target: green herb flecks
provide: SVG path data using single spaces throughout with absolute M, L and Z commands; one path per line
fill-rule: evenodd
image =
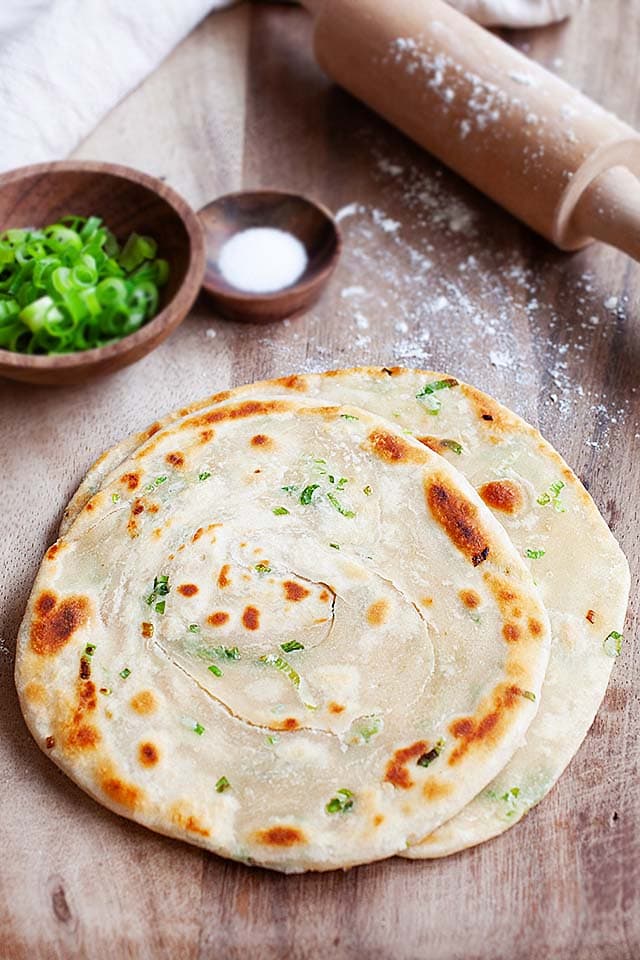
M 560 499 L 561 491 L 567 486 L 564 482 L 559 480 L 551 484 L 548 491 L 541 494 L 537 499 L 537 503 L 542 506 L 551 504 L 557 513 L 562 513 L 566 512 L 566 508 L 562 503 Z
M 272 568 L 268 563 L 260 562 L 255 565 L 254 569 L 261 575 L 267 574 L 271 572 Z
M 205 471 L 200 472 L 198 475 L 198 480 L 201 482 L 205 481 L 211 477 L 211 473 L 210 472 L 205 470 Z
M 442 407 L 442 400 L 435 394 L 439 391 L 457 386 L 459 382 L 454 379 L 448 379 L 444 380 L 440 380 L 429 383 L 416 395 L 416 399 L 422 402 L 427 412 L 433 415 L 437 415 Z
M 439 442 L 446 448 L 452 451 L 457 455 L 461 455 L 463 451 L 462 445 L 458 442 L 454 440 L 450 439 L 443 439 Z
M 131 674 L 131 670 L 127 667 L 125 667 L 121 672 L 120 670 L 119 676 L 123 679 L 127 679 Z
M 616 658 L 616 657 L 620 656 L 622 649 L 623 635 L 616 631 L 611 631 L 610 633 L 603 642 L 603 647 L 604 651 L 608 656 Z
M 114 504 L 119 502 L 121 498 L 120 494 L 118 493 L 113 493 L 111 497 L 111 499 Z
M 196 623 L 191 623 L 193 624 L 189 624 L 188 628 L 189 632 L 194 633 L 199 633 L 200 631 L 200 626 Z
M 155 577 L 152 591 L 145 599 L 146 604 L 150 606 L 155 603 L 155 609 L 157 613 L 164 614 L 165 610 L 165 600 L 157 602 L 159 597 L 164 597 L 170 593 L 169 575 L 161 575 Z
M 343 517 L 350 518 L 355 518 L 355 512 L 344 507 L 332 493 L 327 493 L 327 499 L 331 504 Z
M 273 746 L 279 742 L 280 738 L 278 734 L 272 734 L 266 736 L 266 741 L 269 746 Z
M 168 478 L 166 475 L 156 477 L 156 478 L 147 484 L 143 490 L 144 493 L 151 493 L 159 486 L 166 482 Z
M 528 690 L 524 690 L 523 692 L 522 690 L 522 696 L 532 702 L 536 702 L 536 694 L 533 692 Z
M 87 643 L 85 647 L 85 653 L 88 657 L 92 657 L 95 652 L 96 648 L 96 645 L 91 643 Z
M 280 516 L 289 515 L 289 510 L 282 506 L 280 506 L 272 509 L 273 515 Z
M 381 716 L 377 715 L 367 715 L 354 720 L 349 729 L 349 733 L 347 739 L 349 743 L 356 744 L 369 743 L 372 738 L 379 734 L 383 727 L 383 720 Z
M 316 490 L 319 489 L 319 484 L 310 484 L 304 488 L 300 496 L 299 501 L 301 505 L 308 505 L 312 503 L 313 497 Z
M 335 543 L 331 543 L 328 545 L 332 548 L 336 550 L 340 550 L 341 549 L 339 544 Z
M 228 789 L 232 786 L 226 776 L 220 777 L 215 786 L 216 793 L 222 793 Z
M 300 643 L 296 640 L 292 640 L 287 642 L 280 645 L 280 647 L 285 653 L 289 653 L 305 649 L 304 645 Z
M 346 813 L 352 809 L 354 805 L 354 795 L 348 788 L 341 788 L 336 791 L 336 795 L 325 805 L 325 811 L 329 814 L 342 813 Z
M 539 559 L 545 556 L 545 549 L 526 549 L 525 556 L 529 559 Z
M 367 496 L 371 496 L 373 492 L 372 487 L 368 485 L 363 488 L 363 493 Z
M 267 665 L 272 666 L 284 673 L 297 689 L 300 685 L 300 676 L 291 666 L 287 661 L 276 654 L 268 654 L 260 657 L 259 660 Z
M 294 493 L 298 490 L 298 486 L 296 485 L 288 485 L 281 487 L 282 488 L 280 489 L 290 495 Z
M 428 767 L 439 757 L 443 750 L 445 745 L 444 739 L 440 738 L 436 743 L 433 748 L 420 756 L 417 761 L 417 765 L 423 767 Z
M 349 421 L 358 421 L 360 418 L 356 416 L 347 414 L 342 414 L 341 413 L 340 418 Z
M 205 731 L 205 727 L 200 723 L 196 721 L 193 725 L 192 729 L 197 735 L 202 736 Z
M 212 664 L 208 666 L 208 670 L 217 677 L 223 677 L 223 672 L 216 664 Z

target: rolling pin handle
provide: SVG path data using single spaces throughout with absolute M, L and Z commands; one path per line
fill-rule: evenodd
M 585 236 L 593 238 L 616 247 L 640 262 L 640 180 L 629 170 L 621 166 L 616 166 L 600 175 L 581 196 L 576 206 L 572 219 L 572 227 Z

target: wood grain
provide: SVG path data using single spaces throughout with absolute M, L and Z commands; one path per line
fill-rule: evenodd
M 559 254 L 467 187 L 345 94 L 329 86 L 309 57 L 307 18 L 295 8 L 241 6 L 209 18 L 151 78 L 110 116 L 78 152 L 80 156 L 129 163 L 168 180 L 196 206 L 242 185 L 308 192 L 334 210 L 355 202 L 362 211 L 342 220 L 346 251 L 325 297 L 308 317 L 268 329 L 219 321 L 203 301 L 168 342 L 135 366 L 84 387 L 51 390 L 1 383 L 0 432 L 6 537 L 3 541 L 0 767 L 3 786 L 3 847 L 0 871 L 0 956 L 8 958 L 245 958 L 400 958 L 404 960 L 530 960 L 635 960 L 640 954 L 639 654 L 633 643 L 638 624 L 640 269 L 619 253 L 595 247 L 571 258 Z M 192 398 L 258 377 L 333 366 L 394 360 L 425 364 L 462 377 L 497 396 L 539 426 L 584 479 L 632 562 L 634 585 L 624 648 L 607 697 L 585 744 L 555 789 L 517 828 L 488 844 L 438 863 L 391 861 L 349 872 L 288 878 L 228 863 L 120 820 L 82 794 L 35 747 L 20 717 L 12 679 L 14 637 L 43 548 L 51 541 L 64 504 L 94 456 L 132 430 Z M 569 78 L 632 124 L 640 125 L 640 80 L 636 71 L 640 18 L 632 0 L 586 5 L 570 24 L 508 37 Z M 415 250 L 434 264 L 424 274 Z

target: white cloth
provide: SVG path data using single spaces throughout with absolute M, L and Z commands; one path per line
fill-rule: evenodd
M 0 139 L 0 172 L 25 164 L 60 159 L 67 155 L 123 97 L 136 87 L 211 10 L 227 6 L 235 0 L 0 0 L 0 113 L 2 132 Z M 566 16 L 581 0 L 450 0 L 455 6 L 484 23 L 511 25 L 536 25 Z

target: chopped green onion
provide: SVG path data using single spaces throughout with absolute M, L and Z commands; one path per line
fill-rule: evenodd
M 170 591 L 169 579 L 168 574 L 154 577 L 153 590 L 145 599 L 146 604 L 150 606 L 154 604 L 158 597 L 166 596 Z M 161 603 L 156 605 L 156 611 L 159 613 L 164 613 L 164 601 Z
M 209 665 L 208 670 L 213 674 L 218 677 L 222 677 L 223 673 L 221 669 L 216 665 L 213 664 Z
M 538 559 L 542 558 L 545 554 L 545 549 L 527 549 L 525 554 L 528 559 Z
M 343 477 L 337 483 L 336 487 L 339 492 L 343 490 L 345 486 L 348 482 L 348 479 Z
M 155 605 L 155 611 L 159 614 L 164 614 L 165 612 L 166 605 L 166 601 L 163 600 L 158 602 Z
M 363 493 L 367 496 L 371 496 L 373 492 L 372 487 L 368 485 L 363 488 Z
M 300 496 L 300 504 L 305 505 L 309 505 L 312 501 L 313 496 L 315 492 L 319 487 L 319 484 L 311 484 L 304 488 Z
M 126 667 L 121 671 L 120 671 L 119 675 L 122 679 L 126 679 L 130 676 L 131 672 L 131 670 L 127 667 Z
M 368 715 L 356 719 L 351 725 L 349 732 L 349 740 L 353 743 L 367 743 L 383 729 L 383 720 L 381 716 L 377 715 Z
M 200 631 L 200 627 L 197 623 L 193 623 L 188 626 L 188 628 L 189 632 L 193 633 L 197 633 Z
M 122 252 L 113 236 L 98 217 L 67 217 L 42 229 L 8 230 L 0 235 L 0 348 L 31 354 L 66 354 L 103 346 L 134 332 L 158 311 L 159 287 L 168 281 L 167 261 L 154 259 L 157 247 L 154 240 L 131 235 Z
M 226 776 L 220 777 L 215 786 L 216 792 L 221 793 L 230 788 L 230 784 Z
M 256 564 L 254 569 L 260 574 L 266 574 L 271 572 L 271 566 L 267 563 L 263 562 Z
M 535 693 L 531 691 L 525 690 L 526 691 L 522 691 L 522 696 L 532 702 L 536 702 L 536 697 Z
M 305 649 L 304 645 L 295 640 L 292 640 L 280 645 L 281 649 L 286 653 L 292 652 Z
M 289 515 L 289 510 L 288 510 L 284 507 L 280 506 L 280 507 L 273 508 L 272 512 L 273 512 L 274 515 L 279 516 Z
M 541 494 L 537 499 L 537 503 L 542 506 L 552 504 L 557 513 L 561 513 L 566 512 L 566 507 L 560 502 L 560 493 L 566 486 L 563 481 L 557 481 L 552 483 L 548 491 Z
M 200 481 L 204 481 L 210 478 L 211 477 L 211 473 L 207 471 L 202 471 L 198 476 L 198 480 Z
M 341 813 L 345 813 L 351 810 L 354 805 L 354 794 L 345 787 L 336 791 L 336 795 L 326 804 L 325 809 L 328 814 Z
M 282 487 L 281 490 L 289 494 L 291 494 L 297 491 L 298 487 L 295 485 L 288 485 Z
M 266 740 L 267 743 L 272 746 L 279 742 L 280 738 L 278 734 L 274 734 L 270 735 L 267 735 Z
M 114 504 L 120 501 L 121 497 L 119 493 L 113 493 L 111 499 Z
M 327 493 L 327 498 L 334 508 L 343 516 L 347 518 L 355 518 L 355 511 L 349 510 L 342 506 L 335 496 L 331 493 Z
M 85 654 L 90 657 L 94 654 L 96 649 L 96 645 L 94 644 L 88 643 L 85 648 Z
M 436 391 L 454 387 L 458 385 L 458 381 L 451 379 L 430 382 L 420 392 L 416 394 L 416 399 L 423 401 L 425 407 L 430 414 L 437 415 L 442 407 L 442 402 L 440 398 L 435 395 Z
M 440 738 L 436 743 L 433 748 L 420 756 L 417 761 L 417 765 L 424 767 L 428 767 L 435 760 L 439 757 L 443 750 L 445 745 L 444 739 Z
M 241 658 L 239 650 L 237 646 L 230 648 L 222 646 L 220 646 L 213 648 L 214 654 L 219 657 L 230 660 L 238 660 Z
M 193 726 L 193 730 L 196 734 L 200 736 L 205 732 L 205 728 L 203 725 L 196 721 Z
M 341 414 L 340 417 L 345 420 L 352 421 L 357 421 L 360 419 L 359 417 L 347 414 Z
M 606 654 L 611 657 L 617 657 L 621 654 L 622 648 L 623 635 L 616 631 L 611 631 L 611 633 L 607 636 L 603 642 L 603 649 Z
M 449 449 L 457 455 L 461 455 L 463 451 L 462 445 L 458 442 L 454 440 L 448 439 L 442 439 L 440 442 L 445 448 Z
M 274 667 L 285 674 L 295 687 L 300 687 L 300 676 L 290 665 L 287 661 L 275 654 L 271 654 L 267 655 L 264 655 L 259 658 L 259 661 Z
M 335 543 L 330 543 L 329 546 L 334 549 L 339 550 L 341 549 L 339 544 Z

